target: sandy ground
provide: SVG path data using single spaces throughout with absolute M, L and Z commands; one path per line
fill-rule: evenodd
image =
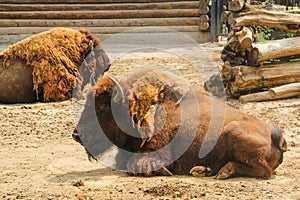
M 78 199 L 82 200 L 93 199 L 232 199 L 300 199 L 300 102 L 298 97 L 293 99 L 267 102 L 242 104 L 235 100 L 229 100 L 228 104 L 267 121 L 282 128 L 285 132 L 289 147 L 284 156 L 284 161 L 276 171 L 276 175 L 269 180 L 241 177 L 225 180 L 216 180 L 212 177 L 197 178 L 189 176 L 155 177 L 146 178 L 129 176 L 125 173 L 106 167 L 102 164 L 89 162 L 83 148 L 72 139 L 71 135 L 75 126 L 73 110 L 71 100 L 57 103 L 42 103 L 28 104 L 0 105 L 0 199 Z M 201 87 L 202 83 L 201 76 L 205 79 L 205 73 L 210 74 L 215 70 L 209 61 L 201 58 L 203 48 L 188 50 L 186 54 L 201 61 L 204 66 L 201 74 L 182 58 L 169 56 L 165 57 L 160 54 L 146 54 L 142 56 L 136 53 L 132 58 L 126 57 L 114 61 L 110 73 L 117 75 L 124 73 L 134 66 L 142 66 L 146 64 L 157 63 L 177 69 L 194 85 Z M 220 67 L 219 53 L 220 45 L 210 44 L 203 47 L 210 52 L 215 63 Z M 73 181 L 83 180 L 83 186 L 72 186 Z M 193 54 L 188 53 L 193 50 Z

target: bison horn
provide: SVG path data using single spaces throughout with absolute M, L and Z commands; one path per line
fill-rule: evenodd
M 112 77 L 108 75 L 108 77 L 109 77 L 111 81 L 115 83 L 115 87 L 117 92 L 115 96 L 113 98 L 113 102 L 116 103 L 120 102 L 122 98 L 124 95 L 123 89 L 122 88 L 118 82 L 119 81 L 117 81 Z
M 95 75 L 94 71 L 92 74 L 91 72 L 90 78 L 90 82 L 92 86 L 96 85 Z

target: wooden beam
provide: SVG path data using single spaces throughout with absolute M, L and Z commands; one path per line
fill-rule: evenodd
M 80 3 L 84 4 L 97 3 L 103 4 L 104 3 L 144 3 L 163 2 L 173 2 L 192 1 L 199 1 L 197 0 L 100 0 L 102 1 L 96 0 L 54 0 L 21 0 L 23 1 L 17 0 L 0 0 L 0 4 L 14 4 L 12 3 L 19 4 L 57 4 L 76 3 Z
M 177 10 L 129 10 L 121 11 L 117 10 L 113 12 L 111 11 L 62 11 L 64 12 L 56 11 L 46 11 L 42 12 L 38 11 L 22 12 L 0 12 L 0 18 L 3 19 L 103 19 L 138 18 L 156 18 L 179 17 L 195 17 L 199 16 L 199 9 L 187 9 Z
M 102 34 L 106 34 L 121 33 L 129 31 L 133 32 L 142 33 L 162 33 L 169 29 L 174 31 L 183 32 L 199 32 L 199 28 L 198 25 L 196 26 L 169 26 L 139 27 L 85 27 L 87 26 L 79 27 L 70 27 L 68 28 L 79 29 L 84 28 L 89 30 L 93 33 Z M 0 34 L 7 35 L 33 34 L 39 33 L 43 31 L 47 31 L 53 27 L 13 27 L 15 28 L 7 27 L 0 27 Z M 136 28 L 141 28 L 139 29 Z
M 26 19 L 10 20 L 7 19 L 3 20 L 0 19 L 0 27 L 71 27 L 69 26 L 78 27 L 83 27 L 81 26 L 90 27 L 108 27 L 141 26 L 185 26 L 198 25 L 199 19 L 194 17 L 192 18 L 144 18 L 122 19 L 96 19 L 84 20 L 86 19 L 78 20 L 66 20 L 62 19 L 54 20 L 46 20 L 48 19 L 42 20 L 38 19 L 30 20 Z
M 116 4 L 112 3 L 102 4 L 95 4 L 97 3 L 91 4 L 2 4 L 0 7 L 0 11 L 66 11 L 71 10 L 75 11 L 84 10 L 137 10 L 168 9 L 194 9 L 198 7 L 199 2 L 195 1 L 188 1 L 186 2 L 171 2 L 149 3 L 128 3 Z

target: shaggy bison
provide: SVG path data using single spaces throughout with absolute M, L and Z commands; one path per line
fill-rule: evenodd
M 0 53 L 0 103 L 24 103 L 39 101 L 49 102 L 50 101 L 61 101 L 71 98 L 73 89 L 75 89 L 74 95 L 80 95 L 82 88 L 93 78 L 97 79 L 105 71 L 109 68 L 109 60 L 106 54 L 103 50 L 98 39 L 87 30 L 81 30 L 79 31 L 67 28 L 56 28 L 34 35 L 8 47 L 8 48 Z
M 73 134 L 74 139 L 84 145 L 89 157 L 96 158 L 113 145 L 118 146 L 119 152 L 116 157 L 116 167 L 127 171 L 132 174 L 148 176 L 158 174 L 191 174 L 195 176 L 206 176 L 215 175 L 219 179 L 224 179 L 235 176 L 248 176 L 264 178 L 272 177 L 273 172 L 283 160 L 283 154 L 287 149 L 287 144 L 279 127 L 274 128 L 262 121 L 227 105 L 211 97 L 208 93 L 187 87 L 187 83 L 180 77 L 170 72 L 154 69 L 147 69 L 135 72 L 119 82 L 109 76 L 104 75 L 98 82 L 96 86 L 89 92 L 85 108 Z M 200 155 L 201 149 L 206 148 L 207 154 Z

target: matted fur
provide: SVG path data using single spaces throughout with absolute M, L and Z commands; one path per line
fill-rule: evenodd
M 70 99 L 74 88 L 79 88 L 76 91 L 80 92 L 84 81 L 79 71 L 81 65 L 87 55 L 96 45 L 100 43 L 99 39 L 92 37 L 90 33 L 86 30 L 80 31 L 67 28 L 53 28 L 53 29 L 34 35 L 8 47 L 8 48 L 0 53 L 0 60 L 2 57 L 2 68 L 8 68 L 12 67 L 11 64 L 17 60 L 21 60 L 25 67 L 32 68 L 33 90 L 35 93 L 37 100 L 49 102 L 50 101 L 60 101 Z M 105 54 L 105 60 L 107 63 L 108 59 Z

